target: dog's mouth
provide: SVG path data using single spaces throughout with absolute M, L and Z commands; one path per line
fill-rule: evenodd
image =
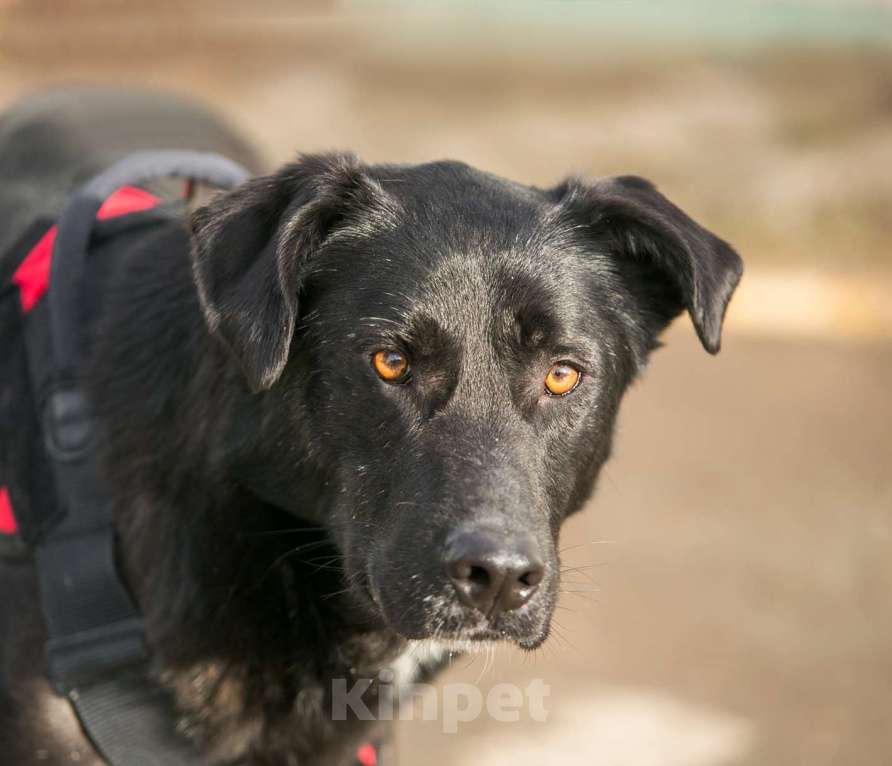
M 431 641 L 456 653 L 469 653 L 482 651 L 493 644 L 512 644 L 524 650 L 535 650 L 548 638 L 554 603 L 545 592 L 537 602 L 529 603 L 519 610 L 499 614 L 485 613 L 464 606 L 447 588 L 443 593 L 430 592 L 425 595 L 406 595 L 400 588 L 391 589 L 378 587 L 373 576 L 367 576 L 357 586 L 368 609 L 372 610 L 381 622 L 404 639 L 411 641 Z
M 408 641 L 408 647 L 420 647 L 420 651 L 444 659 L 452 659 L 459 656 L 485 654 L 500 647 L 507 646 L 519 646 L 522 650 L 534 651 L 542 642 L 534 644 L 526 644 L 521 642 L 509 641 L 502 636 L 482 637 L 475 639 L 463 638 L 413 639 Z
M 547 628 L 544 633 L 531 636 L 518 636 L 508 635 L 504 631 L 492 629 L 478 631 L 460 632 L 455 636 L 451 637 L 440 636 L 425 640 L 432 642 L 453 654 L 475 654 L 485 652 L 494 646 L 505 645 L 513 645 L 525 651 L 533 651 L 542 645 L 548 637 Z

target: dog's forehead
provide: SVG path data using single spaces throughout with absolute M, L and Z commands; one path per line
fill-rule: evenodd
M 371 245 L 379 260 L 412 277 L 418 292 L 436 293 L 442 300 L 484 298 L 486 292 L 507 282 L 549 281 L 562 269 L 563 261 L 558 251 L 566 248 L 566 227 L 562 226 L 556 203 L 544 191 L 481 171 L 457 161 L 442 161 L 423 165 L 372 167 L 375 178 L 397 202 L 397 224 Z M 386 278 L 391 269 L 386 268 L 380 273 Z
M 558 257 L 547 249 L 519 252 L 514 249 L 465 248 L 458 246 L 432 260 L 424 269 L 381 275 L 364 284 L 361 279 L 356 282 L 355 304 L 344 314 L 345 301 L 338 298 L 333 302 L 341 307 L 340 316 L 353 322 L 365 335 L 408 339 L 415 349 L 431 351 L 446 347 L 489 363 L 503 355 L 506 337 L 516 337 L 517 333 L 547 328 L 556 337 L 587 335 L 588 302 L 585 283 L 572 277 L 572 271 L 557 266 Z
M 485 336 L 496 323 L 530 310 L 542 315 L 555 315 L 583 301 L 588 281 L 580 274 L 580 259 L 575 257 L 553 202 L 542 191 L 490 175 L 458 162 L 443 162 L 420 166 L 375 168 L 374 177 L 397 202 L 400 211 L 395 225 L 340 241 L 314 266 L 327 294 L 323 310 L 363 326 L 395 332 L 414 323 L 431 321 L 454 336 Z
M 545 260 L 540 252 L 518 252 L 512 248 L 488 250 L 483 248 L 456 249 L 439 259 L 423 280 L 417 285 L 416 292 L 419 307 L 442 327 L 453 332 L 464 334 L 480 332 L 501 315 L 512 315 L 535 303 L 543 313 L 552 302 L 555 283 L 544 264 Z

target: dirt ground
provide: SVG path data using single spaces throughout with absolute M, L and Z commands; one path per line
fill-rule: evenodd
M 686 319 L 680 319 L 623 408 L 615 456 L 587 510 L 568 525 L 563 541 L 565 563 L 580 569 L 568 578 L 554 638 L 533 657 L 506 653 L 460 661 L 447 678 L 491 685 L 541 679 L 551 686 L 547 722 L 498 723 L 484 718 L 449 736 L 438 722 L 411 722 L 400 727 L 401 762 L 407 766 L 587 764 L 602 766 L 884 766 L 892 761 L 892 396 L 892 323 L 874 322 L 868 334 L 825 316 L 820 290 L 791 300 L 784 274 L 806 274 L 824 284 L 873 285 L 886 309 L 892 262 L 892 47 L 781 39 L 753 45 L 657 38 L 500 19 L 388 12 L 338 13 L 322 0 L 299 13 L 281 3 L 233 4 L 149 2 L 137 16 L 123 3 L 54 4 L 0 1 L 0 107 L 39 87 L 78 82 L 170 88 L 211 102 L 259 143 L 272 164 L 300 151 L 348 147 L 370 161 L 415 161 L 450 156 L 530 183 L 551 184 L 567 172 L 646 174 L 683 207 L 738 246 L 750 269 L 741 294 L 762 322 L 746 323 L 733 312 L 723 352 L 713 360 L 698 347 Z M 850 300 L 863 307 L 861 287 Z

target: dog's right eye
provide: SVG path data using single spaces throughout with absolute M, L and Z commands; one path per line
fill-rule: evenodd
M 544 381 L 546 391 L 550 396 L 561 397 L 571 393 L 575 390 L 581 379 L 582 375 L 580 371 L 575 367 L 567 363 L 561 362 L 553 365 L 549 370 Z
M 391 383 L 401 383 L 406 381 L 409 368 L 408 360 L 404 354 L 394 349 L 385 349 L 375 353 L 372 358 L 372 365 L 379 377 L 386 382 Z

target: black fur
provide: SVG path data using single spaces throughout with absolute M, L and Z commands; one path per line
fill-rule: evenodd
M 414 166 L 367 166 L 348 155 L 308 156 L 217 198 L 190 219 L 157 226 L 91 255 L 92 266 L 107 274 L 93 314 L 90 388 L 104 431 L 103 465 L 116 508 L 122 565 L 147 621 L 159 679 L 176 692 L 185 728 L 219 764 L 334 764 L 348 762 L 355 745 L 371 735 L 367 723 L 330 721 L 331 679 L 374 676 L 415 639 L 508 640 L 532 649 L 547 638 L 559 580 L 556 544 L 561 522 L 583 505 L 608 454 L 618 403 L 670 320 L 686 308 L 707 351 L 718 351 L 723 314 L 742 269 L 731 247 L 700 227 L 641 178 L 571 180 L 547 191 L 517 184 L 451 161 Z M 0 747 L 11 764 L 32 763 L 39 748 L 60 764 L 73 746 L 36 701 L 46 695 L 33 570 L 27 562 L 0 570 L 9 605 L 2 619 L 4 666 Z M 532 534 L 543 555 L 546 574 L 536 594 L 524 607 L 489 620 L 458 605 L 439 559 L 449 533 L 472 522 L 508 535 L 520 528 Z M 0 479 L 16 472 L 14 441 L 34 438 L 30 417 L 15 401 L 22 392 L 22 347 L 14 337 L 0 373 Z M 381 382 L 369 364 L 372 354 L 384 347 L 399 349 L 411 359 L 411 377 L 401 386 Z M 542 378 L 556 361 L 569 361 L 584 372 L 580 386 L 565 398 L 545 395 Z

